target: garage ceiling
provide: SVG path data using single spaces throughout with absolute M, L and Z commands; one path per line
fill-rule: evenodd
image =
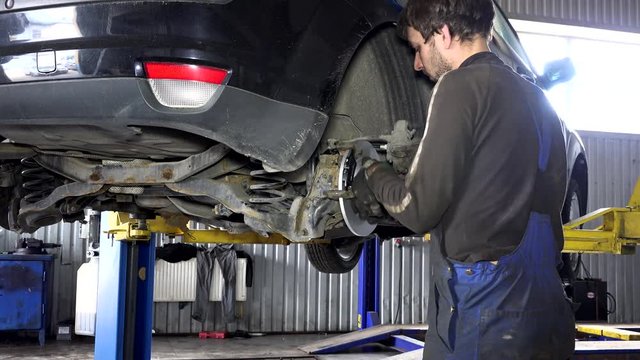
M 598 28 L 622 31 L 640 33 L 640 0 L 496 0 L 510 18 L 543 22 Z

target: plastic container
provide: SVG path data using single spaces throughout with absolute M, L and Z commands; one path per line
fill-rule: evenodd
M 91 257 L 89 261 L 81 265 L 77 273 L 76 296 L 75 325 L 75 335 L 95 336 L 95 331 L 97 307 L 98 283 L 98 279 L 99 257 Z

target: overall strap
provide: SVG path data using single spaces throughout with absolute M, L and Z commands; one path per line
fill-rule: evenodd
M 547 189 L 553 188 L 555 184 L 553 177 L 546 173 L 549 163 L 551 151 L 552 129 L 550 122 L 536 118 L 534 122 L 536 129 L 538 141 L 538 159 L 537 164 L 538 166 L 534 188 L 534 192 L 535 196 L 532 205 L 532 211 L 544 214 L 550 214 L 553 210 L 548 208 L 550 203 L 546 197 Z

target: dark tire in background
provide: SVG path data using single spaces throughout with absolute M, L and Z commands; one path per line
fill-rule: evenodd
M 305 244 L 305 247 L 309 261 L 318 271 L 326 273 L 345 273 L 350 271 L 357 265 L 361 255 L 362 249 L 362 243 L 358 243 L 355 239 L 352 243 L 340 244 L 334 242 L 327 244 Z
M 568 222 L 586 214 L 587 205 L 585 195 L 576 179 L 572 178 L 569 184 L 565 201 L 561 214 L 563 223 L 568 223 Z M 560 275 L 563 281 L 570 284 L 574 282 L 578 274 L 579 256 L 581 255 L 562 253 L 563 266 L 560 270 Z
M 4 229 L 9 229 L 9 211 L 11 208 L 11 206 L 4 206 L 0 208 L 0 226 Z M 5 204 L 9 204 L 11 201 L 12 188 L 0 188 L 0 203 Z
M 365 39 L 351 60 L 339 88 L 333 108 L 329 111 L 330 119 L 320 147 L 320 153 L 324 150 L 328 139 L 347 140 L 363 137 L 379 138 L 380 135 L 390 134 L 398 120 L 406 120 L 418 139 L 422 137 L 426 119 L 426 110 L 430 96 L 430 91 L 433 85 L 422 75 L 413 70 L 413 53 L 405 41 L 397 36 L 395 27 L 390 26 L 375 31 Z M 342 256 L 333 243 L 329 245 L 311 244 L 306 246 L 310 261 L 319 271 L 331 273 L 343 273 L 351 270 L 358 263 L 360 251 L 355 252 L 353 258 Z M 335 241 L 345 247 L 352 241 L 360 245 L 359 239 L 343 238 Z

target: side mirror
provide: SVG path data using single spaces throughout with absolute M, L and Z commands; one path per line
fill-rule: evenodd
M 553 61 L 545 65 L 544 72 L 538 79 L 541 87 L 547 90 L 558 84 L 569 81 L 574 77 L 575 73 L 575 68 L 570 58 L 565 58 L 559 60 Z

